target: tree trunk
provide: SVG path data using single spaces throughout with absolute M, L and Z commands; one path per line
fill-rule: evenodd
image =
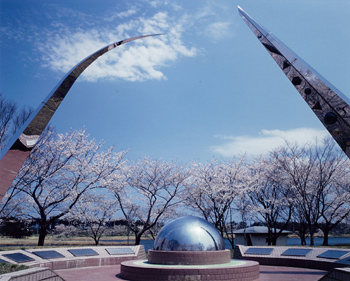
M 310 246 L 314 246 L 314 239 L 313 234 L 310 234 Z
M 44 246 L 44 244 L 45 238 L 47 234 L 47 231 L 44 225 L 44 229 L 43 227 L 42 229 L 43 226 L 41 226 L 39 232 L 38 246 Z
M 135 233 L 135 245 L 140 245 L 141 238 L 142 234 L 140 233 Z
M 278 237 L 277 234 L 273 234 L 275 235 L 272 235 L 272 239 L 271 244 L 274 246 L 276 246 Z
M 323 244 L 321 245 L 325 246 L 328 246 L 328 242 L 329 232 L 328 230 L 325 230 L 323 231 L 324 235 Z
M 312 223 L 309 223 L 310 239 L 310 246 L 314 246 L 314 235 L 315 231 L 314 226 Z
M 99 242 L 99 238 L 95 237 L 93 238 L 96 246 L 98 246 Z

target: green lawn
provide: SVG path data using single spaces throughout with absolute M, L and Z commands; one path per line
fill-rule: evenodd
M 0 275 L 13 272 L 22 270 L 26 269 L 30 268 L 24 265 L 8 264 L 4 263 L 0 263 Z

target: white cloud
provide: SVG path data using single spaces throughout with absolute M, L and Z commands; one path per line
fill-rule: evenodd
M 234 29 L 232 28 L 232 24 L 229 22 L 215 22 L 208 25 L 205 31 L 206 35 L 210 37 L 215 40 L 219 40 L 224 38 L 233 36 L 233 33 Z
M 53 34 L 49 34 L 47 39 L 42 42 L 38 42 L 38 49 L 42 54 L 43 66 L 60 73 L 65 73 L 84 58 L 103 47 L 113 42 L 135 36 L 135 31 L 137 35 L 161 33 L 166 34 L 161 36 L 138 40 L 121 46 L 96 60 L 82 75 L 80 79 L 91 81 L 95 81 L 102 78 L 113 79 L 121 79 L 131 81 L 141 81 L 151 79 L 166 79 L 165 75 L 161 72 L 161 68 L 177 60 L 181 57 L 192 57 L 197 54 L 197 50 L 193 47 L 189 47 L 184 44 L 181 39 L 185 20 L 171 19 L 166 12 L 159 12 L 150 18 L 140 17 L 124 22 L 113 29 L 99 28 L 84 30 L 80 29 L 73 33 L 65 27 L 55 30 Z M 133 35 L 129 35 L 132 31 Z
M 117 17 L 122 18 L 128 17 L 137 13 L 137 10 L 135 9 L 129 9 L 129 10 L 121 12 L 117 14 Z
M 203 52 L 202 48 L 195 47 L 191 36 L 205 37 L 212 42 L 216 42 L 228 36 L 234 35 L 235 22 L 221 20 L 223 13 L 233 12 L 226 5 L 222 5 L 212 1 L 205 1 L 189 14 L 188 9 L 182 8 L 179 4 L 169 0 L 162 1 L 161 0 L 149 1 L 133 2 L 123 11 L 116 8 L 106 12 L 102 15 L 93 15 L 62 7 L 56 4 L 45 5 L 45 13 L 35 12 L 35 16 L 45 21 L 49 20 L 49 26 L 37 26 L 25 18 L 20 20 L 20 24 L 13 26 L 1 27 L 0 32 L 17 42 L 27 41 L 29 48 L 35 49 L 35 56 L 26 58 L 31 61 L 40 62 L 44 68 L 57 72 L 61 76 L 86 57 L 101 48 L 116 41 L 136 36 L 155 33 L 165 34 L 156 38 L 150 38 L 138 40 L 119 47 L 104 55 L 87 68 L 78 80 L 96 81 L 100 79 L 121 79 L 129 81 L 137 81 L 166 79 L 163 69 L 181 58 L 193 57 Z M 150 11 L 155 13 L 150 15 Z
M 328 134 L 327 130 L 323 130 L 308 128 L 298 128 L 284 131 L 282 130 L 263 130 L 256 136 L 216 136 L 216 137 L 227 141 L 220 145 L 212 146 L 211 150 L 215 153 L 225 157 L 230 157 L 246 153 L 249 155 L 254 156 L 266 153 L 277 147 L 285 144 L 285 140 L 291 143 L 297 143 L 301 145 L 311 142 L 316 138 L 321 139 L 327 136 Z

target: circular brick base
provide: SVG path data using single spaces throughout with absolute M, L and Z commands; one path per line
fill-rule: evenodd
M 240 260 L 231 260 L 229 263 L 212 265 L 157 265 L 148 263 L 147 260 L 134 260 L 130 261 L 122 262 L 120 276 L 125 279 L 135 281 L 164 280 L 194 280 L 198 281 L 203 280 L 219 281 L 223 280 L 240 281 L 248 281 L 257 280 L 259 277 L 259 262 Z
M 222 264 L 231 262 L 231 257 L 230 250 L 205 251 L 168 251 L 148 250 L 148 262 L 152 264 L 175 265 L 201 265 Z

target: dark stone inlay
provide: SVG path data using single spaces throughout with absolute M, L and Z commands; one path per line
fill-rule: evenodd
M 292 81 L 293 85 L 296 85 L 294 86 L 300 85 L 302 81 L 300 77 L 296 76 L 297 77 L 293 77 Z
M 318 102 L 311 108 L 314 110 L 322 110 L 322 108 L 320 104 L 320 102 Z
M 337 128 L 332 131 L 332 135 L 337 137 L 338 136 L 341 134 L 341 130 L 338 128 Z
M 310 251 L 311 253 L 312 249 L 295 249 L 292 248 L 288 249 L 280 255 L 289 256 L 306 256 Z
M 337 122 L 337 117 L 335 113 L 331 112 L 330 112 L 326 114 L 324 118 L 325 123 L 330 124 L 330 125 L 333 124 Z
M 344 143 L 346 147 L 349 147 L 350 145 L 350 138 L 349 140 L 348 138 L 344 140 Z
M 69 250 L 68 251 L 75 256 L 94 256 L 99 254 L 92 249 L 71 249 Z
M 310 92 L 312 92 L 310 88 L 306 88 L 304 91 L 305 94 L 308 95 L 312 93 Z
M 280 55 L 282 55 L 278 50 L 278 49 L 271 45 L 265 43 L 261 43 L 265 46 L 266 49 L 273 53 Z
M 246 250 L 244 254 L 248 254 L 261 255 L 270 255 L 274 248 L 250 248 Z
M 317 256 L 319 258 L 336 259 L 338 259 L 349 253 L 349 251 L 332 250 L 327 250 L 327 251 Z
M 3 254 L 3 256 L 12 260 L 18 263 L 28 262 L 30 261 L 34 261 L 34 259 L 28 256 L 21 253 L 13 253 L 11 254 Z
M 64 258 L 64 255 L 61 254 L 56 251 L 52 250 L 48 250 L 46 251 L 33 251 L 33 255 L 34 254 L 44 259 L 59 258 Z
M 290 66 L 292 65 L 287 61 L 284 61 L 283 64 L 283 70 L 289 67 Z
M 111 255 L 116 255 L 131 254 L 135 254 L 134 251 L 133 251 L 129 248 L 106 248 L 106 251 Z

